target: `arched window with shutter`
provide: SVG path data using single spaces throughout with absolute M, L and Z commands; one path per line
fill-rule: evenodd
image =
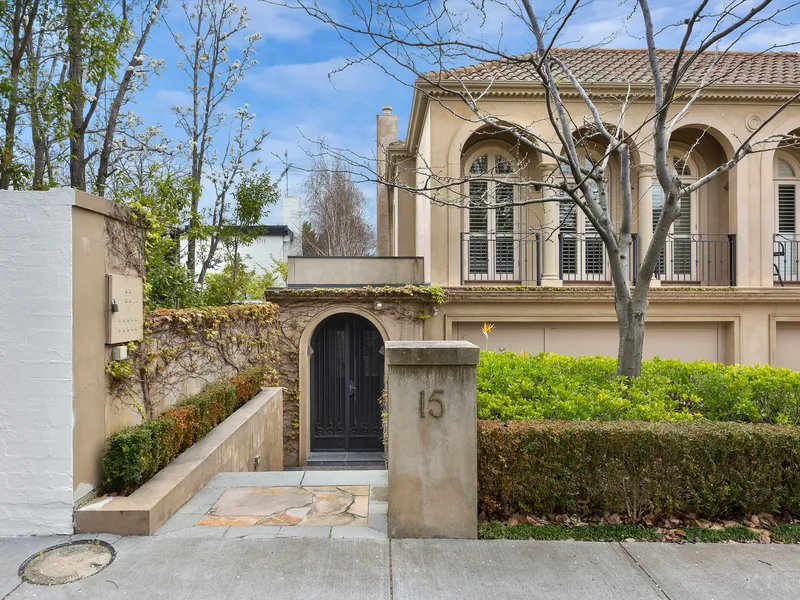
M 788 152 L 780 151 L 776 154 L 773 164 L 773 174 L 775 189 L 775 207 L 774 266 L 775 274 L 781 282 L 786 280 L 795 281 L 799 278 L 800 249 L 797 248 L 800 243 L 798 235 L 798 206 L 800 179 L 800 163 Z
M 561 273 L 564 280 L 587 281 L 603 281 L 609 278 L 605 249 L 603 242 L 595 228 L 580 208 L 575 205 L 571 200 L 561 200 L 559 207 L 560 227 Z M 598 190 L 595 180 L 589 180 L 588 185 L 596 194 Z M 594 165 L 587 158 L 584 162 L 584 168 L 591 169 Z M 566 173 L 567 167 L 562 164 L 561 168 Z M 608 210 L 611 214 L 611 202 Z M 572 175 L 567 175 L 568 181 Z
M 695 195 L 684 192 L 678 200 L 680 214 L 670 227 L 669 236 L 665 248 L 661 253 L 657 267 L 659 275 L 670 281 L 696 281 L 699 276 L 696 272 L 696 246 L 693 242 L 697 220 L 697 205 Z M 679 150 L 670 151 L 669 159 L 682 184 L 690 184 L 696 180 L 698 173 L 698 167 L 692 160 Z M 652 193 L 653 231 L 655 231 L 665 203 L 665 193 L 654 172 L 652 178 L 654 183 Z
M 465 169 L 470 180 L 467 184 L 468 210 L 468 230 L 466 260 L 467 279 L 487 281 L 503 281 L 516 280 L 520 278 L 515 237 L 517 214 L 514 204 L 516 193 L 517 172 L 512 156 L 500 147 L 490 146 L 468 155 L 465 161 Z

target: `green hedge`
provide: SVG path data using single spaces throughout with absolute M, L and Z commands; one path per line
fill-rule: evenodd
M 503 516 L 519 511 L 542 515 L 558 513 L 599 516 L 609 513 L 626 514 L 638 519 L 643 516 L 686 516 L 691 514 L 707 519 L 784 511 L 800 517 L 800 431 L 791 426 L 712 422 L 703 420 L 689 423 L 524 421 L 498 422 L 480 421 L 478 429 L 479 500 L 481 509 L 491 516 Z
M 603 357 L 586 357 L 576 358 L 545 353 L 534 355 L 517 354 L 510 352 L 482 352 L 478 372 L 478 415 L 480 419 L 501 420 L 532 420 L 536 419 L 677 421 L 704 418 L 709 420 L 795 424 L 800 423 L 800 372 L 767 366 L 727 366 L 716 363 L 653 359 L 643 363 L 641 377 L 629 380 L 616 377 L 616 359 Z
M 108 441 L 108 448 L 102 460 L 104 477 L 103 486 L 106 492 L 129 493 L 138 488 L 182 452 L 206 435 L 234 411 L 257 394 L 264 379 L 264 369 L 250 367 L 231 380 L 211 383 L 199 394 L 185 400 L 157 418 L 132 427 L 128 427 L 112 435 Z

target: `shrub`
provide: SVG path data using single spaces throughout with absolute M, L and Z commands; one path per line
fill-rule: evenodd
M 716 363 L 653 359 L 644 362 L 641 377 L 630 380 L 616 377 L 616 359 L 603 357 L 586 357 L 576 358 L 545 353 L 534 355 L 520 355 L 510 352 L 482 352 L 478 371 L 478 416 L 483 419 L 502 420 L 532 420 L 536 419 L 686 421 L 704 418 L 708 420 L 800 424 L 800 372 L 767 366 L 727 366 Z
M 160 420 L 175 419 L 175 432 L 179 439 L 179 447 L 181 452 L 187 449 L 193 444 L 195 440 L 194 436 L 197 429 L 196 420 L 196 410 L 193 405 L 182 406 L 166 411 L 159 418 Z
M 204 436 L 234 411 L 257 394 L 264 377 L 264 369 L 253 368 L 245 370 L 228 382 L 223 381 L 211 383 L 199 394 L 185 400 L 176 407 L 165 412 L 158 418 L 122 430 L 112 435 L 108 441 L 108 448 L 102 460 L 104 476 L 103 486 L 107 492 L 130 493 L 147 481 L 177 456 Z
M 157 419 L 124 429 L 111 436 L 109 440 L 109 447 L 103 458 L 104 486 L 107 490 L 125 493 L 129 493 L 141 485 L 172 460 L 180 451 L 180 436 L 177 432 L 175 419 Z
M 626 514 L 636 519 L 648 514 L 655 517 L 692 515 L 708 519 L 784 511 L 795 515 L 800 514 L 800 432 L 795 427 L 701 421 L 689 423 L 522 421 L 504 423 L 480 421 L 478 431 L 479 503 L 486 514 L 502 516 L 520 511 L 543 515 L 561 513 L 595 516 L 611 513 Z
M 234 411 L 236 389 L 232 382 L 215 382 L 210 384 L 199 394 L 183 401 L 178 407 L 184 407 L 188 406 L 194 408 L 194 414 L 192 436 L 195 441 L 202 438 L 223 420 Z
M 235 407 L 238 408 L 251 399 L 259 392 L 263 384 L 265 374 L 263 369 L 252 367 L 244 370 L 237 376 L 231 379 L 231 383 L 235 386 Z

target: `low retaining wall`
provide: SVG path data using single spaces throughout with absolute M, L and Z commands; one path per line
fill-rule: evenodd
M 74 516 L 76 533 L 109 533 L 123 535 L 152 535 L 199 490 L 219 472 L 283 470 L 283 404 L 281 388 L 264 388 L 260 393 L 219 425 L 205 437 L 182 454 L 130 496 L 106 498 L 76 511 Z M 255 467 L 255 456 L 259 456 L 259 465 Z

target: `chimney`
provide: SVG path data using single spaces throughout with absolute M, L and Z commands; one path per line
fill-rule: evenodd
M 382 106 L 382 113 L 377 115 L 376 121 L 377 143 L 377 171 L 380 177 L 386 173 L 386 150 L 388 145 L 398 140 L 398 116 L 392 113 L 392 106 Z M 376 227 L 377 237 L 377 254 L 381 256 L 388 256 L 392 250 L 389 238 L 389 191 L 387 186 L 377 183 Z

